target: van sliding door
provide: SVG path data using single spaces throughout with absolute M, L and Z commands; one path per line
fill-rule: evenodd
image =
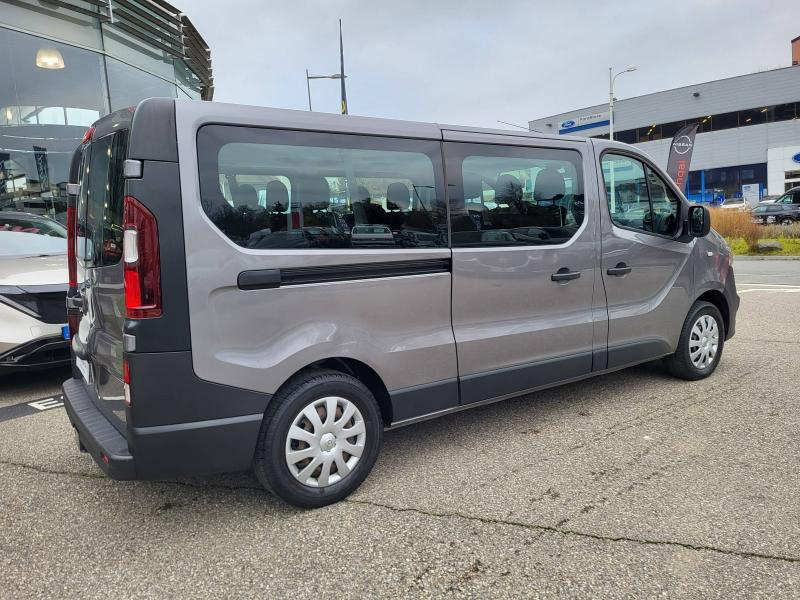
M 556 147 L 537 147 L 508 144 L 510 136 L 483 137 L 488 143 L 468 143 L 454 140 L 482 139 L 473 134 L 446 131 L 444 148 L 450 206 L 453 255 L 453 324 L 457 347 L 461 402 L 466 404 L 500 397 L 586 375 L 592 371 L 593 351 L 605 351 L 605 304 L 596 274 L 599 257 L 596 241 L 597 195 L 584 182 L 584 173 L 593 167 L 581 143 L 555 142 Z M 533 144 L 538 141 L 520 137 L 515 144 Z M 599 304 L 597 312 L 592 310 L 595 296 Z

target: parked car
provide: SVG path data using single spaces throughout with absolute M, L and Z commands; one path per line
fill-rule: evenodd
M 750 205 L 746 203 L 743 198 L 733 198 L 727 199 L 723 203 L 719 205 L 719 208 L 727 210 L 737 210 L 744 211 L 749 209 Z
M 0 375 L 16 371 L 67 365 L 70 361 L 65 301 L 67 289 L 67 265 L 66 256 L 67 240 L 51 232 L 49 222 L 24 231 L 11 231 L 3 228 L 3 223 L 8 224 L 12 221 L 5 213 L 0 213 L 0 326 Z
M 51 219 L 45 216 L 28 213 L 7 211 L 0 211 L 0 231 L 8 231 L 25 232 L 60 238 L 67 239 L 67 230 L 65 225 L 56 220 Z
M 791 204 L 774 202 L 776 203 L 762 204 L 754 208 L 751 212 L 753 222 L 766 225 L 771 224 L 790 225 L 796 222 L 800 221 L 800 204 Z
M 689 205 L 667 175 L 636 147 L 608 141 L 500 131 L 165 99 L 147 99 L 133 111 L 120 111 L 98 120 L 73 158 L 69 185 L 76 225 L 69 228 L 70 242 L 83 246 L 79 232 L 93 238 L 96 250 L 122 232 L 122 255 L 78 251 L 70 264 L 69 317 L 72 323 L 73 377 L 63 384 L 66 410 L 81 447 L 114 479 L 141 479 L 253 469 L 261 484 L 294 505 L 315 508 L 343 499 L 360 485 L 375 463 L 385 430 L 660 358 L 676 377 L 694 381 L 712 375 L 734 330 L 738 305 L 730 248 L 711 228 L 708 208 Z M 347 191 L 335 209 L 354 231 L 348 245 L 319 247 L 313 238 L 287 241 L 301 213 L 307 228 L 330 203 L 332 184 Z M 293 210 L 268 216 L 255 206 L 247 219 L 237 218 L 229 190 L 257 175 L 281 182 L 281 195 Z M 405 231 L 430 235 L 424 246 L 359 246 L 359 236 L 402 239 Z M 553 204 L 569 190 L 578 206 L 569 219 L 554 219 Z M 390 214 L 382 208 L 396 183 L 414 192 L 414 202 L 396 202 Z M 251 246 L 253 232 L 272 245 Z M 392 229 L 375 226 L 391 215 Z M 494 203 L 484 202 L 486 190 L 493 190 Z

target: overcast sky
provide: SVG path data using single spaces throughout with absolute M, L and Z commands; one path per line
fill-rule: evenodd
M 346 1 L 332 0 L 279 2 L 267 0 L 176 0 L 211 46 L 217 101 L 299 109 L 307 109 L 305 68 L 322 75 L 338 72 L 338 17 L 343 19 L 348 102 L 350 114 L 495 127 L 498 119 L 525 125 L 528 120 L 608 101 L 607 69 L 636 64 L 639 70 L 616 79 L 617 99 L 791 64 L 790 40 L 800 34 L 796 0 L 722 0 L 618 1 L 396 0 Z M 311 81 L 314 110 L 333 112 L 339 111 L 339 81 Z

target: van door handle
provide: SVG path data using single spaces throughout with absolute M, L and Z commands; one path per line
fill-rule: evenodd
M 557 282 L 563 282 L 578 279 L 581 275 L 581 271 L 572 271 L 568 268 L 565 267 L 560 269 L 555 273 L 551 274 L 551 280 Z
M 607 274 L 613 276 L 621 277 L 629 274 L 632 270 L 632 268 L 627 266 L 625 262 L 619 262 L 615 267 L 607 269 Z

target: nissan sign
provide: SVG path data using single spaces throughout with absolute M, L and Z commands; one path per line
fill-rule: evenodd
M 672 144 L 675 152 L 680 155 L 683 155 L 692 150 L 693 143 L 688 135 L 682 135 L 674 140 Z

